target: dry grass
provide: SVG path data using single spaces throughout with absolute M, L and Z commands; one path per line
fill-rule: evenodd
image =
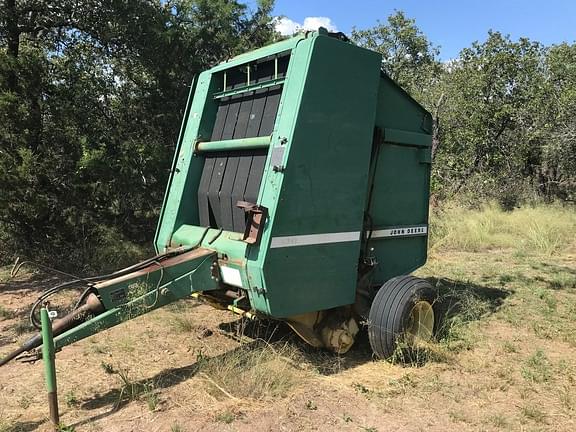
M 8 320 L 16 317 L 16 313 L 15 312 L 0 305 L 0 319 Z
M 519 253 L 544 255 L 549 256 L 555 255 L 574 247 L 576 243 L 574 236 L 576 229 L 576 212 L 574 208 L 555 205 L 523 208 L 508 212 L 503 211 L 495 204 L 485 205 L 479 210 L 470 210 L 452 203 L 440 209 L 436 209 L 432 214 L 431 223 L 431 246 L 434 251 L 448 251 L 452 250 L 472 252 L 477 252 L 492 249 L 512 249 Z
M 247 399 L 260 401 L 286 397 L 297 385 L 302 384 L 308 375 L 296 366 L 300 355 L 296 347 L 288 343 L 271 344 L 261 341 L 257 346 L 245 345 L 217 357 L 205 357 L 201 354 L 198 355 L 199 375 L 204 378 L 210 393 L 218 399 Z
M 0 414 L 0 432 L 10 432 L 12 428 L 11 427 L 8 420 L 4 418 L 2 414 Z

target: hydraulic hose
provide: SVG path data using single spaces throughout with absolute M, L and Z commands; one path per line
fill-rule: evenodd
M 81 294 L 71 313 L 61 319 L 55 320 L 52 326 L 53 335 L 57 336 L 85 321 L 87 317 L 98 315 L 106 310 L 95 292 L 94 284 L 112 278 L 117 278 L 144 268 L 152 264 L 156 264 L 162 268 L 161 262 L 167 259 L 198 248 L 204 240 L 210 228 L 207 227 L 197 243 L 191 246 L 184 246 L 155 256 L 133 265 L 109 274 L 84 278 L 79 277 L 55 270 L 55 271 L 75 279 L 57 285 L 45 291 L 34 303 L 30 312 L 30 321 L 36 329 L 41 330 L 41 326 L 36 317 L 36 310 L 47 298 L 68 287 L 83 283 L 88 286 Z M 0 367 L 24 353 L 32 350 L 42 345 L 42 336 L 38 334 L 28 340 L 20 347 L 0 360 Z M 20 263 L 16 262 L 11 275 L 15 276 L 19 269 L 25 264 L 38 264 L 31 261 L 27 261 Z M 39 263 L 37 267 L 53 270 Z M 162 281 L 162 276 L 156 289 L 158 289 Z M 220 231 L 212 241 L 216 239 L 221 233 Z
M 112 273 L 90 277 L 82 278 L 58 271 L 56 272 L 75 277 L 75 279 L 57 285 L 43 292 L 37 300 L 33 304 L 30 311 L 29 318 L 31 325 L 39 331 L 41 326 L 36 315 L 36 311 L 46 299 L 66 288 L 83 283 L 88 285 L 88 289 L 84 291 L 76 305 L 75 309 L 77 309 L 83 298 L 96 282 L 100 282 L 107 279 L 119 277 L 141 269 L 151 264 L 160 262 L 163 260 L 188 251 L 197 247 L 203 240 L 209 229 L 206 229 L 197 245 L 186 247 L 181 247 L 155 256 L 147 259 L 141 262 Z M 14 276 L 24 264 L 32 264 L 44 268 L 49 268 L 31 261 L 25 261 L 14 267 L 13 274 Z
M 53 335 L 57 336 L 85 321 L 88 316 L 94 316 L 103 312 L 104 308 L 98 297 L 93 293 L 91 293 L 86 296 L 86 301 L 79 307 L 61 319 L 55 320 L 52 326 Z M 26 341 L 23 345 L 0 360 L 0 367 L 17 357 L 21 354 L 32 350 L 42 345 L 42 338 L 41 334 L 37 334 Z

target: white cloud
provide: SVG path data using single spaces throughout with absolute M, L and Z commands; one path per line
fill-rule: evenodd
M 275 19 L 275 27 L 276 31 L 285 36 L 290 36 L 301 30 L 316 30 L 320 27 L 325 27 L 328 31 L 335 32 L 339 30 L 329 17 L 306 17 L 302 24 L 294 21 L 286 17 L 280 17 Z
M 329 17 L 305 17 L 303 27 L 306 30 L 317 30 L 319 26 L 324 28 L 331 32 L 335 32 L 338 30 L 336 26 Z
M 301 25 L 294 21 L 285 17 L 275 18 L 274 22 L 275 26 L 275 30 L 282 35 L 286 36 L 290 36 L 296 32 L 301 29 Z

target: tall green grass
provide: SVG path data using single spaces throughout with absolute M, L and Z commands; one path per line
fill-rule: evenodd
M 518 252 L 528 254 L 554 255 L 576 248 L 576 208 L 558 205 L 544 205 L 516 209 L 512 211 L 502 211 L 497 204 L 487 204 L 478 209 L 468 209 L 453 203 L 431 211 L 431 250 L 453 250 L 474 252 L 493 249 L 514 249 Z

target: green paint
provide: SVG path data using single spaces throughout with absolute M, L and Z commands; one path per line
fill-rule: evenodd
M 369 212 L 372 217 L 374 230 L 397 226 L 416 226 L 428 223 L 429 188 L 431 144 L 431 116 L 423 108 L 389 78 L 381 77 L 379 89 L 379 102 L 376 114 L 376 125 L 383 130 L 383 142 L 380 148 L 378 159 L 374 161 L 376 169 L 372 203 Z M 378 263 L 373 276 L 373 283 L 380 284 L 397 275 L 410 273 L 425 263 L 427 256 L 427 236 L 399 238 L 376 238 L 371 240 L 369 247 L 374 249 L 373 253 Z
M 287 137 L 284 164 L 287 168 L 281 174 L 268 168 L 259 202 L 270 209 L 270 228 L 262 242 L 269 247 L 271 238 L 315 234 L 356 232 L 356 241 L 285 248 L 260 248 L 256 263 L 250 268 L 252 273 L 258 271 L 262 273 L 267 291 L 266 304 L 260 304 L 255 297 L 252 305 L 277 318 L 354 303 L 356 280 L 356 269 L 360 253 L 360 233 L 362 229 L 365 195 L 357 192 L 367 190 L 367 183 L 379 76 L 380 56 L 372 52 L 326 36 L 319 36 L 300 43 L 293 54 L 294 61 L 288 72 L 285 95 L 277 123 L 276 135 Z
M 123 281 L 109 286 L 97 288 L 98 295 L 106 309 L 106 311 L 56 337 L 54 342 L 57 349 L 134 318 L 184 298 L 188 298 L 194 292 L 210 291 L 219 288 L 218 282 L 212 278 L 210 266 L 215 262 L 215 252 L 197 257 L 169 267 L 159 268 L 145 275 L 129 277 Z
M 210 229 L 202 244 L 218 252 L 219 264 L 239 269 L 253 309 L 276 318 L 350 304 L 355 300 L 358 264 L 364 250 L 367 227 L 364 212 L 370 212 L 374 229 L 384 229 L 390 226 L 427 224 L 430 165 L 431 123 L 430 115 L 391 80 L 380 73 L 381 55 L 331 37 L 322 29 L 242 55 L 202 73 L 199 78 L 175 165 L 156 239 L 157 250 L 193 244 L 202 237 L 205 228 L 199 227 L 198 207 L 196 197 L 204 160 L 203 153 L 194 154 L 195 142 L 205 141 L 211 134 L 219 97 L 254 90 L 253 85 L 223 92 L 222 75 L 228 69 L 290 51 L 290 59 L 272 136 L 255 139 L 199 143 L 199 150 L 233 151 L 266 139 L 269 149 L 257 202 L 269 210 L 260 245 L 246 245 L 239 233 L 223 232 L 213 244 L 205 244 L 218 230 Z M 374 283 L 382 283 L 392 276 L 409 272 L 426 262 L 427 236 L 372 239 L 369 245 L 378 262 L 374 275 Z M 357 237 L 344 242 L 281 247 L 272 247 L 277 238 L 357 232 Z M 373 155 L 373 131 L 378 126 L 384 138 L 376 159 Z M 374 177 L 374 190 L 371 208 L 366 210 L 368 190 Z M 272 152 L 283 170 L 272 170 Z
M 41 316 L 42 338 L 42 357 L 44 365 L 46 389 L 48 393 L 56 393 L 57 389 L 55 361 L 55 349 L 52 331 L 52 325 L 46 308 L 42 308 L 40 312 Z
M 384 140 L 385 142 L 403 145 L 421 147 L 430 147 L 432 143 L 432 139 L 431 135 L 424 133 L 411 132 L 395 129 L 386 128 L 384 131 Z

